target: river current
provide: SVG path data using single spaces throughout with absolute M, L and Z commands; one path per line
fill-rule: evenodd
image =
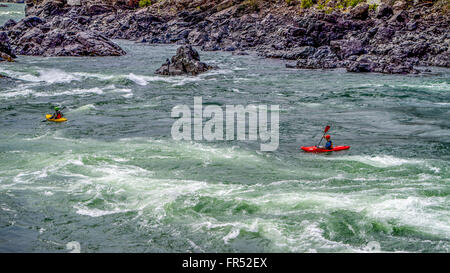
M 354 74 L 339 70 L 299 70 L 285 68 L 284 61 L 260 58 L 255 54 L 239 56 L 226 52 L 203 52 L 198 48 L 201 60 L 218 68 L 197 76 L 164 77 L 154 74 L 155 70 L 175 53 L 177 46 L 139 44 L 128 41 L 116 41 L 128 54 L 121 57 L 41 57 L 19 56 L 16 63 L 0 63 L 0 81 L 0 252 L 370 252 L 450 252 L 450 69 L 431 68 L 432 72 L 415 75 Z M 171 117 L 172 108 L 178 104 L 193 106 L 195 96 L 201 97 L 205 105 L 279 105 L 280 139 L 278 150 L 261 153 L 258 141 L 174 141 L 170 130 L 176 119 Z M 351 145 L 351 150 L 322 154 L 303 153 L 299 147 L 316 145 L 326 124 L 331 126 L 330 134 L 335 145 Z M 42 122 L 55 105 L 66 106 L 63 112 L 68 121 L 63 123 Z M 7 20 L 6 11 L 13 12 L 18 4 L 9 9 L 0 8 L 1 23 Z

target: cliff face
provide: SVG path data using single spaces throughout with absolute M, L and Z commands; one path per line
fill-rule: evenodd
M 113 0 L 102 1 L 90 0 L 37 0 L 27 2 L 27 15 L 43 18 L 47 21 L 60 21 L 75 22 L 79 29 L 93 32 L 109 38 L 134 40 L 140 42 L 189 44 L 199 46 L 204 50 L 224 50 L 239 53 L 249 50 L 256 51 L 262 56 L 295 60 L 297 64 L 289 66 L 300 68 L 336 68 L 341 67 L 353 72 L 409 73 L 418 71 L 413 66 L 439 66 L 450 67 L 448 1 L 421 2 L 421 1 L 371 0 L 367 2 L 360 0 L 319 0 L 315 2 L 308 0 L 168 0 L 152 1 L 148 7 L 136 9 L 132 7 L 136 2 Z M 64 30 L 67 26 L 59 24 L 60 28 Z

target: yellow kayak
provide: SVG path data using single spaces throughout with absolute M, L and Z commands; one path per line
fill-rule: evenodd
M 68 120 L 65 118 L 55 119 L 51 119 L 52 115 L 51 114 L 47 114 L 46 117 L 46 118 L 48 121 L 57 122 L 64 122 Z

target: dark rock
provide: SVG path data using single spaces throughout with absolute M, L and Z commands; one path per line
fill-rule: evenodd
M 8 22 L 7 20 L 3 26 L 4 29 L 8 29 L 16 25 L 18 23 L 15 20 L 11 19 L 8 20 Z
M 11 47 L 9 38 L 6 32 L 0 32 L 0 52 L 1 52 L 8 55 L 11 59 L 11 57 L 14 58 L 16 57 L 14 53 L 14 51 Z
M 9 55 L 5 53 L 0 51 L 0 62 L 4 61 L 13 62 L 14 62 L 13 58 Z
M 161 66 L 155 73 L 165 75 L 183 75 L 187 74 L 194 75 L 204 72 L 213 68 L 213 67 L 202 62 L 200 62 L 200 58 L 198 53 L 192 46 L 188 45 L 186 46 L 182 46 L 177 49 L 177 53 L 172 57 L 170 62 L 167 58 L 166 63 Z
M 48 56 L 120 56 L 126 54 L 120 47 L 101 35 L 97 35 L 89 31 L 79 32 L 72 32 L 60 29 L 54 29 L 48 32 L 44 32 L 38 28 L 33 28 L 18 39 L 14 43 L 17 53 L 23 55 Z
M 405 1 L 395 1 L 395 3 L 393 5 L 393 10 L 395 11 L 400 10 L 404 10 L 408 8 L 408 3 Z
M 298 59 L 297 64 L 297 68 L 316 69 L 325 68 L 327 69 L 340 67 L 341 65 L 337 55 L 333 52 L 329 46 L 324 46 L 317 48 L 314 54 L 308 58 L 304 59 Z
M 194 30 L 190 31 L 188 36 L 187 39 L 188 39 L 190 44 L 197 45 L 201 45 L 205 43 L 205 42 L 209 40 L 208 35 L 204 32 L 197 30 Z
M 34 1 L 28 1 L 26 7 L 25 12 L 26 16 L 33 16 L 44 17 L 44 18 L 57 15 L 61 15 L 65 13 L 65 9 L 64 8 L 65 2 L 62 0 L 46 0 L 44 1 L 38 5 L 34 5 Z
M 360 3 L 350 10 L 350 15 L 353 17 L 351 18 L 363 20 L 367 19 L 367 18 L 369 14 L 369 5 L 365 3 Z
M 306 34 L 307 30 L 303 28 L 291 28 L 289 31 L 290 35 L 294 37 L 296 37 L 301 36 Z
M 353 40 L 345 40 L 331 41 L 330 46 L 335 50 L 333 51 L 337 52 L 340 59 L 345 59 L 353 55 L 360 55 L 366 53 L 366 51 L 361 40 L 351 39 Z
M 309 46 L 305 46 L 303 47 L 295 48 L 284 53 L 281 57 L 285 59 L 294 60 L 301 58 L 306 59 L 304 58 L 308 58 L 314 54 L 316 50 L 314 47 Z
M 234 51 L 237 49 L 233 46 L 229 46 L 223 49 L 226 51 Z
M 250 2 L 241 0 L 203 1 L 197 10 L 195 1 L 186 5 L 176 14 L 167 11 L 167 7 L 161 6 L 133 10 L 117 3 L 126 3 L 122 0 L 118 1 L 69 0 L 30 0 L 26 5 L 27 13 L 40 16 L 19 22 L 6 24 L 0 29 L 7 32 L 12 46 L 28 54 L 67 54 L 70 50 L 65 43 L 65 39 L 72 43 L 74 52 L 81 52 L 72 38 L 78 33 L 98 33 L 110 39 L 127 39 L 140 42 L 188 44 L 199 46 L 204 50 L 224 50 L 238 54 L 245 51 L 256 51 L 259 56 L 297 60 L 296 66 L 300 68 L 326 68 L 345 67 L 350 71 L 366 71 L 388 73 L 415 73 L 413 66 L 439 65 L 448 67 L 448 16 L 434 12 L 431 8 L 432 3 L 417 4 L 404 1 L 383 0 L 371 19 L 368 4 L 360 3 L 348 13 L 335 11 L 331 14 L 309 10 L 298 14 L 265 12 L 271 7 L 280 6 L 278 1 L 257 1 L 258 9 L 252 8 Z M 39 42 L 46 47 L 57 47 L 59 51 L 38 48 Z M 185 73 L 182 68 L 179 73 Z
M 217 43 L 213 41 L 210 41 L 208 42 L 202 46 L 202 50 L 207 51 L 216 51 L 220 49 L 218 44 Z
M 381 4 L 381 5 L 377 7 L 376 12 L 376 18 L 378 18 L 389 17 L 393 15 L 393 11 L 391 6 L 385 4 Z
M 37 25 L 45 23 L 45 20 L 39 17 L 35 16 L 30 16 L 23 19 L 17 24 L 16 23 L 15 27 L 20 27 L 31 28 L 37 26 Z
M 87 7 L 85 11 L 85 15 L 89 16 L 93 16 L 102 14 L 107 13 L 116 12 L 117 10 L 114 6 L 110 5 L 102 4 L 94 4 L 87 6 Z
M 406 21 L 408 17 L 408 15 L 406 11 L 403 10 L 401 11 L 396 12 L 393 16 L 389 21 L 392 22 L 398 22 L 402 23 Z
M 297 65 L 295 64 L 288 63 L 284 65 L 286 66 L 284 67 L 289 68 L 297 68 Z
M 409 63 L 405 62 L 401 63 L 394 61 L 396 60 L 382 59 L 379 57 L 371 55 L 361 55 L 356 61 L 350 62 L 347 64 L 346 68 L 348 72 L 375 72 L 393 74 L 397 74 L 418 73 L 418 70 L 414 69 L 413 65 Z
M 415 21 L 411 21 L 409 22 L 408 22 L 406 26 L 407 30 L 412 31 L 416 30 L 417 28 L 417 22 Z
M 347 68 L 347 71 L 350 72 L 373 72 L 373 63 L 368 63 L 360 62 L 354 61 L 356 62 L 352 62 Z
M 432 65 L 442 67 L 450 67 L 450 51 L 448 51 L 441 54 L 435 56 L 431 58 L 430 63 Z
M 394 34 L 395 34 L 395 30 L 393 28 L 389 27 L 380 27 L 377 32 L 376 36 L 375 37 L 379 39 L 384 40 L 391 39 Z

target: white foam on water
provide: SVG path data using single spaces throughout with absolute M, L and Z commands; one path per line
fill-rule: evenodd
M 173 86 L 182 86 L 189 83 L 194 82 L 200 81 L 201 79 L 202 78 L 191 76 L 188 76 L 184 77 L 179 77 L 177 82 L 172 85 Z
M 199 76 L 203 78 L 213 75 L 220 75 L 233 73 L 233 70 L 229 69 L 213 69 L 199 75 Z
M 134 82 L 139 85 L 144 86 L 148 84 L 148 82 L 145 78 L 147 77 L 143 76 L 138 76 L 132 73 L 131 73 L 126 77 L 130 80 Z
M 80 253 L 81 251 L 81 246 L 79 242 L 75 241 L 71 241 L 66 244 L 66 249 L 71 251 L 69 252 L 71 253 Z
M 245 161 L 264 160 L 264 158 L 244 149 L 223 148 L 199 143 L 158 140 L 143 138 L 126 138 L 111 144 L 93 140 L 76 140 L 66 139 L 65 143 L 74 143 L 87 149 L 80 155 L 69 152 L 49 163 L 52 167 L 43 172 L 30 172 L 18 177 L 22 181 L 29 182 L 36 181 L 39 176 L 56 174 L 70 177 L 70 184 L 64 183 L 52 192 L 64 190 L 77 200 L 70 205 L 77 214 L 93 217 L 101 217 L 116 213 L 137 212 L 137 217 L 159 221 L 170 216 L 170 204 L 177 204 L 186 197 L 211 197 L 229 202 L 242 201 L 259 208 L 264 214 L 288 216 L 304 210 L 313 213 L 325 213 L 339 209 L 356 212 L 381 221 L 397 220 L 401 224 L 415 227 L 419 230 L 448 237 L 450 233 L 448 225 L 449 217 L 446 212 L 436 213 L 431 209 L 446 202 L 444 197 L 425 198 L 421 197 L 399 198 L 403 193 L 398 189 L 393 189 L 381 196 L 371 192 L 364 191 L 346 192 L 328 192 L 306 191 L 301 186 L 288 191 L 261 190 L 262 184 L 252 185 L 213 183 L 205 181 L 174 179 L 161 179 L 155 176 L 156 170 L 131 165 L 132 159 L 126 156 L 112 156 L 105 152 L 114 147 L 115 152 L 120 153 L 124 151 L 139 150 L 153 158 L 177 158 L 190 157 L 206 160 L 230 160 L 241 159 Z M 228 245 L 244 231 L 257 232 L 273 243 L 279 251 L 301 252 L 306 251 L 377 251 L 377 246 L 372 244 L 360 247 L 356 247 L 326 239 L 318 222 L 306 222 L 294 230 L 276 217 L 268 219 L 254 217 L 240 221 L 220 220 L 198 213 L 199 219 L 186 224 L 194 230 L 210 232 Z M 387 156 L 368 157 L 364 156 L 356 157 L 352 156 L 345 160 L 367 161 L 376 166 L 396 166 L 404 164 L 416 164 L 415 160 L 405 160 Z M 188 208 L 196 204 L 196 198 L 188 198 L 181 206 Z M 295 187 L 296 180 L 273 181 L 269 186 L 288 183 Z M 92 207 L 92 201 L 98 199 L 104 200 L 99 207 Z M 86 164 L 85 158 L 92 159 L 96 157 L 109 159 L 104 161 L 89 160 Z M 89 147 L 95 147 L 101 150 L 93 156 Z M 161 154 L 151 154 L 155 149 Z M 430 175 L 422 179 L 434 179 Z M 22 189 L 23 184 L 16 187 Z
M 0 207 L 3 211 L 12 212 L 16 212 L 16 211 L 6 206 L 6 204 L 2 204 Z
M 441 82 L 443 83 L 435 83 L 423 84 L 425 83 L 417 84 L 404 84 L 389 86 L 392 87 L 404 87 L 418 89 L 427 89 L 441 91 L 449 91 L 450 89 L 450 84 L 445 82 Z
M 98 217 L 112 214 L 123 213 L 130 211 L 130 210 L 125 209 L 121 209 L 115 208 L 112 210 L 102 210 L 95 208 L 88 208 L 77 205 L 73 207 L 76 209 L 76 213 L 82 215 L 93 217 Z
M 23 15 L 24 13 L 20 11 L 0 11 L 0 15 Z
M 96 107 L 92 104 L 86 104 L 88 105 L 84 105 L 77 108 L 73 110 L 66 112 L 69 113 L 83 112 L 85 111 L 96 110 Z
M 57 69 L 43 69 L 37 71 L 39 75 L 38 76 L 30 74 L 24 73 L 18 73 L 12 76 L 14 76 L 19 79 L 26 81 L 35 82 L 44 82 L 52 84 L 55 83 L 68 83 L 72 81 L 78 81 L 81 79 L 70 73 Z
M 314 108 L 323 107 L 323 104 L 319 103 L 297 103 L 300 105 L 304 107 Z
M 87 89 L 73 89 L 65 91 L 55 91 L 51 93 L 45 92 L 40 92 L 33 90 L 28 89 L 24 89 L 19 91 L 4 93 L 0 93 L 0 96 L 5 97 L 16 97 L 20 96 L 25 97 L 25 96 L 44 97 L 52 97 L 70 95 L 77 95 L 98 94 L 103 94 L 103 90 L 97 87 L 93 88 Z
M 65 91 L 59 92 L 58 91 L 54 93 L 50 94 L 43 95 L 42 93 L 38 93 L 34 95 L 39 96 L 52 96 L 71 95 L 80 95 L 95 94 L 100 95 L 104 93 L 102 89 L 98 87 L 93 87 L 95 88 L 82 89 L 76 88 L 78 89 L 73 89 Z
M 92 78 L 94 78 L 106 81 L 109 80 L 113 80 L 111 79 L 117 78 L 117 75 L 111 75 L 95 73 L 81 72 L 74 72 L 73 74 L 83 79 Z
M 186 239 L 191 246 L 192 247 L 195 249 L 199 250 L 197 251 L 205 252 L 201 247 L 196 244 L 191 240 L 187 238 Z
M 380 252 L 381 250 L 381 246 L 379 242 L 374 241 L 370 241 L 362 250 L 365 252 Z
M 353 156 L 342 156 L 337 158 L 331 157 L 327 157 L 323 159 L 328 160 L 340 160 L 355 161 L 359 162 L 376 167 L 384 168 L 388 167 L 399 166 L 405 164 L 421 164 L 425 162 L 422 160 L 410 159 L 398 158 L 393 156 L 387 155 L 366 156 L 358 155 Z
M 410 196 L 406 198 L 399 198 L 394 195 L 389 195 L 369 204 L 364 205 L 364 209 L 370 217 L 373 217 L 379 219 L 394 219 L 404 225 L 414 226 L 420 230 L 443 236 L 450 236 L 450 225 L 447 224 L 450 222 L 450 215 L 444 211 L 441 213 L 435 212 L 430 214 L 428 210 L 445 202 L 445 197 L 420 197 Z
M 232 68 L 232 70 L 237 71 L 245 71 L 250 70 L 248 68 L 235 66 Z
M 228 244 L 231 239 L 234 239 L 238 237 L 240 233 L 240 229 L 234 228 L 224 237 L 223 236 L 223 240 L 225 244 Z
M 19 97 L 24 97 L 32 95 L 32 94 L 34 91 L 30 89 L 24 88 L 12 88 L 14 89 L 10 89 L 6 92 L 0 92 L 0 97 L 8 98 Z

